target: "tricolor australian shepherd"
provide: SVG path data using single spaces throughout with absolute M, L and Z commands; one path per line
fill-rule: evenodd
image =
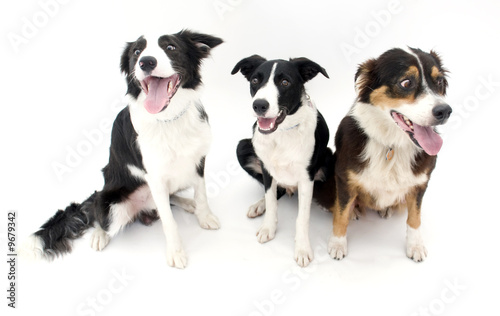
M 296 224 L 295 259 L 300 266 L 307 266 L 313 258 L 313 252 L 309 240 L 309 216 L 315 180 L 322 180 L 328 172 L 325 168 L 328 157 L 332 158 L 332 153 L 327 147 L 329 136 L 329 130 L 323 117 L 305 91 L 304 83 L 312 79 L 319 73 L 328 76 L 325 70 L 317 64 L 305 58 L 296 58 L 289 61 L 281 60 L 267 60 L 259 56 L 255 55 L 239 61 L 232 71 L 232 75 L 240 71 L 250 83 L 250 93 L 252 97 L 252 107 L 257 120 L 253 128 L 253 138 L 241 140 L 237 148 L 237 156 L 242 167 L 254 178 L 263 184 L 265 189 L 265 198 L 250 206 L 247 216 L 256 217 L 266 212 L 263 223 L 257 233 L 258 242 L 264 243 L 274 238 L 277 226 L 277 200 L 288 191 L 290 193 L 298 190 L 299 210 Z
M 160 217 L 166 238 L 166 255 L 168 265 L 183 269 L 187 262 L 170 205 L 177 205 L 196 215 L 201 227 L 207 229 L 219 229 L 219 221 L 209 208 L 206 195 L 204 176 L 205 159 L 211 142 L 211 134 L 207 115 L 199 99 L 198 88 L 201 84 L 200 68 L 201 60 L 209 55 L 211 49 L 222 43 L 220 38 L 185 30 L 175 34 L 156 37 L 142 37 L 127 44 L 121 58 L 121 70 L 125 74 L 128 87 L 129 106 L 122 110 L 115 119 L 112 131 L 109 162 L 103 170 L 105 184 L 102 190 L 93 194 L 81 204 L 73 203 L 64 210 L 60 210 L 32 236 L 23 251 L 36 255 L 51 258 L 71 250 L 71 240 L 81 236 L 89 227 L 96 226 L 90 241 L 93 249 L 102 250 L 117 233 L 128 224 L 137 219 L 148 224 Z M 194 200 L 178 197 L 174 193 L 189 187 L 194 187 Z
M 340 260 L 347 254 L 346 232 L 349 220 L 355 211 L 362 211 L 367 208 L 375 210 L 383 217 L 389 217 L 394 209 L 408 208 L 406 250 L 407 256 L 418 262 L 424 260 L 427 254 L 420 231 L 420 216 L 422 200 L 431 174 L 436 164 L 436 157 L 442 145 L 442 138 L 436 133 L 435 126 L 444 124 L 450 116 L 452 109 L 444 99 L 447 87 L 446 72 L 438 55 L 434 52 L 426 53 L 418 49 L 409 48 L 408 50 L 396 49 L 389 50 L 376 59 L 371 59 L 360 65 L 355 77 L 355 83 L 358 96 L 355 103 L 348 114 L 341 122 L 335 138 L 334 176 L 318 186 L 318 190 L 322 191 L 317 200 L 334 212 L 333 233 L 329 241 L 328 248 L 331 257 Z

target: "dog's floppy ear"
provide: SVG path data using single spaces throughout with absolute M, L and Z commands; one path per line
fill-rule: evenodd
M 183 30 L 178 34 L 182 36 L 187 36 L 196 46 L 199 50 L 201 54 L 202 58 L 206 58 L 210 54 L 210 50 L 224 42 L 222 39 L 217 37 L 205 34 L 193 32 L 189 30 Z
M 376 80 L 374 77 L 373 72 L 375 68 L 376 64 L 376 59 L 370 59 L 359 65 L 358 69 L 355 75 L 355 88 L 359 99 L 363 102 L 368 102 L 369 98 L 369 95 Z
M 312 79 L 319 73 L 323 74 L 326 78 L 330 78 L 329 77 L 325 69 L 323 68 L 318 64 L 306 58 L 303 57 L 299 58 L 290 59 L 290 62 L 296 65 L 303 80 L 306 82 Z
M 129 70 L 130 64 L 130 62 L 129 53 L 134 43 L 135 42 L 128 42 L 125 47 L 121 57 L 120 64 L 120 66 L 121 72 L 128 76 L 130 73 L 130 68 Z
M 258 55 L 253 55 L 251 56 L 243 59 L 237 63 L 231 72 L 232 75 L 236 74 L 239 70 L 245 76 L 248 81 L 250 81 L 250 77 L 256 68 L 266 61 L 266 59 Z

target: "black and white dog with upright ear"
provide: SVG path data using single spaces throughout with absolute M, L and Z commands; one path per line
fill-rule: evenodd
M 22 252 L 50 259 L 71 250 L 71 240 L 81 236 L 89 227 L 96 226 L 90 241 L 93 249 L 102 250 L 117 233 L 136 219 L 148 225 L 160 217 L 166 238 L 167 263 L 172 267 L 185 268 L 187 260 L 172 213 L 171 204 L 179 206 L 196 215 L 201 227 L 207 229 L 218 229 L 220 225 L 216 216 L 210 211 L 206 194 L 204 175 L 205 159 L 211 143 L 211 134 L 207 115 L 199 99 L 199 88 L 201 84 L 200 67 L 202 59 L 209 56 L 210 50 L 223 42 L 220 38 L 184 30 L 176 34 L 153 37 L 142 36 L 135 41 L 127 44 L 121 58 L 121 70 L 127 77 L 129 105 L 118 114 L 113 125 L 109 162 L 103 170 L 105 183 L 102 190 L 93 194 L 81 204 L 73 203 L 64 210 L 60 210 L 35 233 L 26 242 Z M 194 200 L 178 197 L 175 193 L 189 187 L 194 187 Z
M 306 58 L 298 58 L 288 60 L 266 60 L 257 54 L 239 61 L 232 71 L 232 75 L 240 71 L 250 83 L 250 92 L 253 99 L 252 105 L 257 120 L 253 128 L 253 138 L 240 140 L 236 153 L 241 166 L 254 178 L 265 186 L 265 198 L 250 206 L 247 216 L 253 218 L 266 212 L 263 223 L 257 233 L 258 242 L 264 243 L 274 238 L 277 227 L 277 200 L 286 193 L 292 193 L 298 190 L 299 211 L 296 223 L 295 258 L 299 266 L 306 267 L 313 259 L 313 253 L 309 239 L 309 219 L 315 181 L 323 180 L 326 175 L 327 160 L 332 158 L 331 150 L 327 148 L 329 137 L 329 130 L 323 117 L 305 91 L 304 83 L 312 79 L 319 73 L 329 78 L 324 68 Z

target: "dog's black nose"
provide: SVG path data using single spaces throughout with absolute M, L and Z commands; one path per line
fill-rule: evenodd
M 267 111 L 269 108 L 269 103 L 267 100 L 263 99 L 258 99 L 253 102 L 253 108 L 256 114 L 259 115 L 264 115 Z
M 452 108 L 447 104 L 442 104 L 434 107 L 432 110 L 433 115 L 436 119 L 438 121 L 441 123 L 447 120 L 450 116 L 452 112 Z
M 142 57 L 139 61 L 139 65 L 142 70 L 147 72 L 151 71 L 155 69 L 157 65 L 157 59 L 151 56 L 144 56 L 146 57 Z

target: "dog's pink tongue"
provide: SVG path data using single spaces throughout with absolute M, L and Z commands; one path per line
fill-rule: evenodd
M 265 118 L 259 117 L 258 120 L 258 124 L 260 129 L 265 130 L 273 129 L 276 118 Z
M 168 92 L 167 88 L 168 88 L 169 79 L 152 77 L 150 78 L 148 92 L 144 105 L 146 109 L 149 113 L 154 114 L 158 113 L 167 105 L 168 97 Z
M 443 142 L 442 138 L 434 131 L 433 127 L 429 126 L 430 127 L 424 127 L 417 124 L 413 123 L 414 132 L 414 136 L 417 141 L 427 154 L 433 156 L 437 155 L 442 146 Z
M 274 127 L 274 122 L 276 122 L 276 118 L 275 117 L 271 118 L 267 118 L 259 117 L 259 119 L 258 120 L 260 129 L 266 130 L 270 129 Z

